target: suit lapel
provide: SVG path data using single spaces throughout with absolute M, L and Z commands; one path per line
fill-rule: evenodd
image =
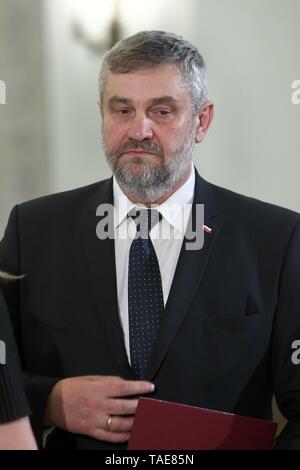
M 202 226 L 194 226 L 195 220 L 196 204 L 204 204 L 204 224 L 213 229 L 211 234 L 205 233 L 204 238 L 204 244 L 201 250 L 186 250 L 185 245 L 186 239 L 184 239 L 167 303 L 165 313 L 165 317 L 161 327 L 161 333 L 153 353 L 152 360 L 146 378 L 152 380 L 186 316 L 191 305 L 194 297 L 203 279 L 208 263 L 221 229 L 221 225 L 213 219 L 217 213 L 212 189 L 210 184 L 201 178 L 196 171 L 195 194 L 191 213 L 193 216 L 193 229 L 198 230 L 202 230 Z
M 92 197 L 90 201 L 88 214 L 85 215 L 83 226 L 86 252 L 89 270 L 90 283 L 91 283 L 96 304 L 96 312 L 97 318 L 101 321 L 102 327 L 112 354 L 127 375 L 131 373 L 131 370 L 128 361 L 125 347 L 122 328 L 119 317 L 116 277 L 114 239 L 108 238 L 101 240 L 97 237 L 96 230 L 97 225 L 102 218 L 96 215 L 97 208 L 101 204 L 109 204 L 113 207 L 113 190 L 112 179 L 104 182 L 97 193 Z

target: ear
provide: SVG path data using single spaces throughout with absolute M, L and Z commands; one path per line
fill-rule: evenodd
M 196 119 L 197 119 L 197 125 L 196 136 L 195 140 L 197 144 L 198 143 L 202 142 L 210 126 L 214 116 L 214 104 L 210 101 L 206 101 L 202 106 Z

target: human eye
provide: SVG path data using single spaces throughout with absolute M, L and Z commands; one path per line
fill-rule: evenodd
M 164 109 L 160 109 L 162 110 L 159 110 L 159 114 L 162 116 L 166 116 L 170 114 L 171 114 L 171 110 Z
M 156 108 L 152 110 L 153 115 L 160 118 L 168 118 L 174 114 L 172 109 L 168 108 L 163 108 L 159 107 L 161 108 Z
M 110 107 L 110 112 L 116 117 L 120 118 L 127 117 L 131 114 L 133 108 L 125 103 L 113 103 Z
M 126 116 L 129 115 L 130 111 L 130 109 L 125 107 L 121 107 L 123 108 L 116 109 L 115 112 L 120 115 L 122 116 Z

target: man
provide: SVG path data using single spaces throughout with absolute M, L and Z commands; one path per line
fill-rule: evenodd
M 55 448 L 98 449 L 123 448 L 129 438 L 138 397 L 142 395 L 260 418 L 271 418 L 271 401 L 274 393 L 288 424 L 278 440 L 277 447 L 300 448 L 300 368 L 292 362 L 293 344 L 300 336 L 300 265 L 300 227 L 298 214 L 236 194 L 208 183 L 199 176 L 192 164 L 193 145 L 204 139 L 213 118 L 213 103 L 207 99 L 206 73 L 202 57 L 194 46 L 173 34 L 151 31 L 139 33 L 117 44 L 104 58 L 100 75 L 100 110 L 102 118 L 104 148 L 115 178 L 80 189 L 29 202 L 13 208 L 0 251 L 0 265 L 11 272 L 27 274 L 17 290 L 9 285 L 5 293 L 10 308 L 23 362 L 27 390 L 33 412 L 33 426 L 40 443 L 43 430 L 54 427 L 48 445 Z M 203 249 L 186 249 L 190 220 L 196 239 L 199 233 L 205 236 Z M 104 236 L 101 222 L 114 204 L 113 236 Z M 204 221 L 198 217 L 197 206 L 204 204 Z M 159 237 L 163 230 L 168 230 L 169 237 Z M 129 236 L 119 236 L 121 231 Z

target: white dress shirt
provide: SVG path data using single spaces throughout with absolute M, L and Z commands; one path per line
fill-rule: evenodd
M 166 305 L 177 264 L 187 226 L 194 194 L 195 178 L 195 173 L 194 166 L 192 166 L 191 174 L 186 182 L 162 204 L 155 207 L 162 216 L 162 220 L 151 229 L 150 236 L 152 242 L 157 256 L 160 269 L 164 301 L 164 305 Z M 129 361 L 130 363 L 129 329 L 128 306 L 128 275 L 129 253 L 130 247 L 136 232 L 136 224 L 131 218 L 127 218 L 128 213 L 133 209 L 139 207 L 128 199 L 114 177 L 113 182 L 113 188 L 115 212 L 115 257 L 117 281 L 118 301 L 120 319 L 123 328 L 125 344 Z

